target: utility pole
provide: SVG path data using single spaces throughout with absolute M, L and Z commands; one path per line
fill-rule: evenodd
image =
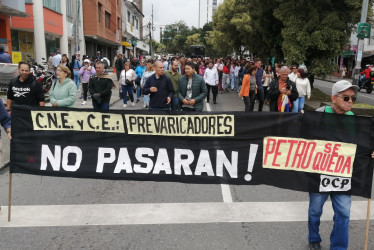
M 162 27 L 160 27 L 160 43 L 162 43 Z
M 209 6 L 209 0 L 207 0 L 207 24 L 209 22 L 208 18 Z
M 358 43 L 356 57 L 356 63 L 354 71 L 353 85 L 358 85 L 359 81 L 360 72 L 361 68 L 361 63 L 363 54 L 364 46 L 364 38 L 358 38 Z M 366 23 L 367 19 L 368 5 L 368 0 L 363 0 L 362 7 L 360 23 Z
M 152 35 L 154 27 L 153 24 L 154 24 L 153 7 L 153 3 L 152 6 L 152 12 L 151 21 L 152 21 L 150 29 L 150 52 L 152 59 L 154 54 L 153 48 L 153 44 Z

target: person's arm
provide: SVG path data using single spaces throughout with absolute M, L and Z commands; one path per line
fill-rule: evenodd
M 185 96 L 184 95 L 182 92 L 182 91 L 184 88 L 182 80 L 182 78 L 181 76 L 178 80 L 178 97 L 181 102 L 183 101 Z
M 167 79 L 167 83 L 169 96 L 168 94 L 168 103 L 170 103 L 170 102 L 174 96 L 175 92 L 174 87 L 170 78 L 168 76 Z
M 35 86 L 36 88 L 36 92 L 38 99 L 39 106 L 43 107 L 44 105 L 45 107 L 45 97 L 41 84 L 37 84 L 39 83 L 37 81 Z
M 291 84 L 292 88 L 291 91 L 291 95 L 290 93 L 289 97 L 291 101 L 295 101 L 298 97 L 299 96 L 296 86 L 296 84 L 292 83 Z
M 309 100 L 311 96 L 311 88 L 309 79 L 306 78 L 307 82 L 307 94 L 306 92 L 307 96 L 307 100 Z
M 207 87 L 204 80 L 202 78 L 199 80 L 200 90 L 200 94 L 194 98 L 196 102 L 200 102 L 201 101 L 205 98 L 206 98 L 208 92 L 207 91 Z
M 95 79 L 91 78 L 89 80 L 88 89 L 91 96 L 93 96 L 94 92 L 94 83 Z
M 11 138 L 10 136 L 11 122 L 11 118 L 4 105 L 3 101 L 0 98 L 0 112 L 1 122 L 0 120 L 1 125 L 4 129 L 8 135 L 9 138 Z
M 151 77 L 149 77 L 146 81 L 143 88 L 143 94 L 146 95 L 150 94 L 150 89 L 151 85 L 150 80 Z
M 278 86 L 278 82 L 277 80 L 273 80 L 270 84 L 269 88 L 268 93 L 269 98 L 273 100 L 276 100 L 280 94 L 280 92 Z

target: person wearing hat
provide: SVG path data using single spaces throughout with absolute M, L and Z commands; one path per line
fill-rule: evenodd
M 91 64 L 91 63 L 89 59 L 84 59 L 84 64 L 79 71 L 79 74 L 82 78 L 83 97 L 84 100 L 81 105 L 85 105 L 87 100 L 88 87 L 88 83 L 90 79 L 96 72 L 95 68 L 89 64 Z
M 333 221 L 334 221 L 333 229 L 330 238 L 330 249 L 348 249 L 349 231 L 350 210 L 351 204 L 351 196 L 347 194 L 331 193 L 313 193 L 309 193 L 308 226 L 309 233 L 308 236 L 309 245 L 310 249 L 321 249 L 320 243 L 322 239 L 319 233 L 320 218 L 322 214 L 324 204 L 328 198 L 330 196 L 334 213 Z M 356 98 L 358 87 L 345 80 L 342 80 L 337 82 L 333 85 L 331 98 L 332 102 L 332 106 L 324 106 L 317 109 L 316 111 L 321 112 L 332 113 L 346 115 L 354 115 L 351 110 Z M 371 157 L 374 158 L 374 152 L 372 152 Z

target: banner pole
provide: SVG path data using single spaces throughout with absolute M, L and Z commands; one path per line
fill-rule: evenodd
M 9 186 L 8 201 L 8 222 L 10 222 L 11 218 L 11 208 L 12 192 L 12 173 L 9 173 Z
M 367 250 L 368 248 L 368 243 L 369 229 L 370 215 L 370 211 L 371 199 L 368 199 L 367 212 L 366 222 L 365 233 L 365 239 L 364 250 Z

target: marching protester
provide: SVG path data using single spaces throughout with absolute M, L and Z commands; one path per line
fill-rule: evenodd
M 95 68 L 89 64 L 91 63 L 89 59 L 84 59 L 84 64 L 81 68 L 79 72 L 79 74 L 82 78 L 82 82 L 83 94 L 82 92 L 83 97 L 84 101 L 83 99 L 82 105 L 85 105 L 87 100 L 88 84 L 88 83 L 90 79 L 96 72 Z
M 80 61 L 76 59 L 76 55 L 73 55 L 72 58 L 72 60 L 70 64 L 70 69 L 72 73 L 73 71 L 72 79 L 75 83 L 77 87 L 78 92 L 79 91 L 79 87 L 80 83 L 79 78 L 79 71 L 81 66 L 79 62 Z
M 304 69 L 299 68 L 297 73 L 297 77 L 295 82 L 297 90 L 299 95 L 297 99 L 293 102 L 293 112 L 300 112 L 304 109 L 305 99 L 309 100 L 311 96 L 311 88 L 309 80 L 306 73 L 305 73 Z
M 96 69 L 96 73 L 95 77 L 90 79 L 89 84 L 89 91 L 92 97 L 92 101 L 93 107 L 96 110 L 109 110 L 110 99 L 111 97 L 112 92 L 111 90 L 114 84 L 113 83 L 111 76 L 109 74 L 105 73 L 105 64 L 99 61 L 95 63 Z
M 249 112 L 254 110 L 254 107 L 257 84 L 256 83 L 257 78 L 256 77 L 257 67 L 255 66 L 250 66 L 248 63 L 246 66 L 246 73 L 244 76 L 239 96 L 242 97 L 245 105 L 245 112 Z
M 69 68 L 70 71 L 69 65 L 70 67 L 69 60 L 66 54 L 63 54 L 61 58 L 60 65 L 63 65 Z
M 70 79 L 71 74 L 70 70 L 67 66 L 60 64 L 56 70 L 56 82 L 52 85 L 49 96 L 50 98 L 50 102 L 53 107 L 74 107 L 77 90 L 75 83 Z
M 144 72 L 146 69 L 146 68 L 145 64 L 143 60 L 141 60 L 139 65 L 136 67 L 135 72 L 137 76 L 137 77 L 135 81 L 136 87 L 136 92 L 137 98 L 136 102 L 137 104 L 140 100 L 141 94 L 141 86 L 140 82 Z
M 128 94 L 131 101 L 131 106 L 135 106 L 134 98 L 133 93 L 133 89 L 135 86 L 135 80 L 137 76 L 135 72 L 131 67 L 130 69 L 130 62 L 126 62 L 124 65 L 124 69 L 121 71 L 120 80 L 123 96 L 123 108 L 127 108 L 127 94 Z
M 169 77 L 165 76 L 164 71 L 164 64 L 157 60 L 154 64 L 155 73 L 149 77 L 145 83 L 143 90 L 144 95 L 150 94 L 150 101 L 149 110 L 169 110 L 171 101 L 174 95 L 174 90 L 173 85 Z
M 268 100 L 267 96 L 268 88 L 269 84 L 270 84 L 274 77 L 274 73 L 272 69 L 271 65 L 268 65 L 263 73 L 263 82 L 264 96 L 264 103 L 268 104 Z
M 217 98 L 218 90 L 219 78 L 218 71 L 213 67 L 213 63 L 211 60 L 208 65 L 208 67 L 205 71 L 204 75 L 204 79 L 207 86 L 207 103 L 209 103 L 210 98 L 210 90 L 212 90 L 213 99 L 213 103 L 216 104 L 217 104 Z
M 295 82 L 297 78 L 297 75 L 298 69 L 296 65 L 292 65 L 294 66 L 291 66 L 290 71 L 291 69 L 291 72 L 288 76 L 291 81 Z
M 122 58 L 122 54 L 118 53 L 117 55 L 117 59 L 115 60 L 115 64 L 117 79 L 117 81 L 119 81 L 124 62 Z
M 178 62 L 179 61 L 175 60 L 171 62 L 170 66 L 170 70 L 166 71 L 165 74 L 167 76 L 171 79 L 174 89 L 175 93 L 173 98 L 171 102 L 171 110 L 176 111 L 180 110 L 180 101 L 178 97 L 178 81 L 182 75 L 178 72 Z
M 61 53 L 61 51 L 60 50 L 56 50 L 55 53 L 55 54 L 52 59 L 52 64 L 54 68 L 54 71 L 56 71 L 57 67 L 60 63 L 62 58 Z
M 178 96 L 182 105 L 182 111 L 202 111 L 204 107 L 203 106 L 203 101 L 207 95 L 207 87 L 203 78 L 203 77 L 195 73 L 195 64 L 192 62 L 187 62 L 185 66 L 185 75 L 180 78 L 178 82 Z
M 35 77 L 30 73 L 30 65 L 25 62 L 19 62 L 18 67 L 19 76 L 12 79 L 9 84 L 7 95 L 7 108 L 8 112 L 11 112 L 12 104 L 23 105 L 38 106 L 45 106 L 45 97 L 41 85 L 37 82 Z
M 223 64 L 223 71 L 222 69 L 223 74 L 222 79 L 222 93 L 226 91 L 227 92 L 229 91 L 230 81 L 230 63 L 231 62 L 227 61 Z
M 309 193 L 308 226 L 309 233 L 308 238 L 310 249 L 321 249 L 320 243 L 322 239 L 319 233 L 320 219 L 323 212 L 323 207 L 329 196 L 330 196 L 334 213 L 333 219 L 334 223 L 330 238 L 330 249 L 348 249 L 349 233 L 349 226 L 351 202 L 351 196 L 347 194 L 331 193 Z M 332 102 L 332 106 L 324 106 L 317 109 L 318 112 L 332 113 L 342 115 L 354 115 L 351 110 L 356 99 L 358 87 L 345 80 L 340 80 L 333 85 L 331 98 Z M 374 152 L 372 152 L 371 157 L 374 158 Z
M 207 68 L 205 61 L 201 61 L 199 67 L 199 71 L 198 71 L 201 76 L 204 76 L 205 72 Z
M 256 96 L 259 102 L 258 108 L 258 112 L 261 112 L 263 108 L 264 100 L 264 91 L 262 83 L 263 74 L 262 63 L 261 59 L 257 58 L 254 61 L 254 65 L 257 67 L 256 78 L 257 93 Z
M 218 89 L 219 93 L 222 93 L 222 85 L 223 69 L 223 64 L 221 63 L 221 59 L 217 59 L 215 65 L 214 63 L 214 67 L 217 71 L 219 76 L 219 84 Z
M 287 66 L 283 66 L 280 70 L 278 79 L 274 79 L 270 84 L 268 92 L 268 96 L 270 100 L 270 111 L 277 112 L 290 112 L 292 111 L 291 107 L 291 103 L 296 100 L 298 96 L 298 92 L 295 83 L 291 81 L 288 77 L 290 71 Z
M 153 68 L 153 62 L 152 60 L 148 60 L 146 63 L 146 70 L 145 70 L 141 79 L 141 87 L 143 90 L 144 86 L 144 85 L 148 78 L 155 73 L 154 69 Z M 144 94 L 143 92 L 143 104 L 144 102 L 143 108 L 148 108 L 149 106 L 149 94 Z

